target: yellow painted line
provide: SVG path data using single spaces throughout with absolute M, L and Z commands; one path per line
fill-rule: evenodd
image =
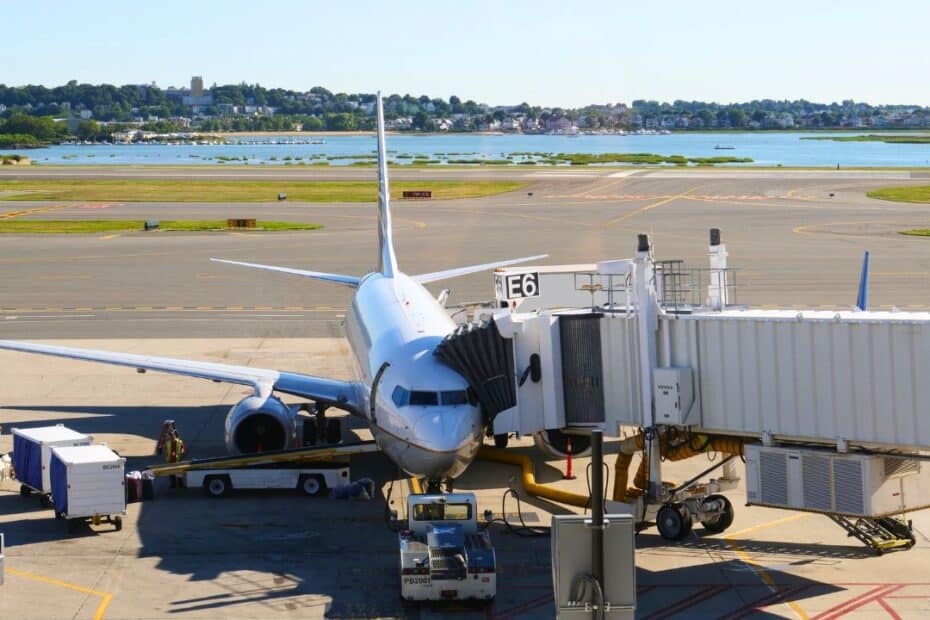
M 181 306 L 168 306 L 167 305 L 166 310 L 173 311 L 179 311 L 185 309 Z
M 74 309 L 77 311 L 91 311 L 94 309 L 90 307 L 78 307 Z
M 258 310 L 273 310 L 273 307 L 269 306 L 257 306 L 253 309 Z
M 85 594 L 96 596 L 102 598 L 93 616 L 93 620 L 102 620 L 113 596 L 112 594 L 95 590 L 60 580 L 47 577 L 29 572 L 7 567 L 5 572 L 13 575 L 30 579 L 51 585 L 68 589 Z
M 736 552 L 742 562 L 751 568 L 756 575 L 774 592 L 778 592 L 778 586 L 763 565 L 756 562 L 734 539 L 764 529 L 799 520 L 808 517 L 810 513 L 799 513 L 731 533 L 724 537 L 725 542 Z M 802 620 L 806 620 L 810 618 L 799 605 L 793 601 L 784 602 L 790 607 L 797 617 Z
M 108 306 L 106 308 L 107 311 L 119 311 L 123 309 L 122 307 Z
M 284 310 L 289 311 L 300 311 L 304 310 L 304 307 L 300 306 L 286 306 L 285 305 Z
M 109 234 L 98 238 L 101 240 L 107 240 L 115 238 L 120 236 L 120 234 L 119 233 L 115 233 L 113 234 Z
M 43 309 L 43 311 L 48 312 L 62 312 L 64 308 L 60 307 L 47 307 Z
M 213 310 L 213 307 L 211 306 L 196 306 L 196 309 L 199 310 Z
M 148 306 L 137 306 L 132 309 L 137 310 L 148 311 L 152 310 L 152 307 Z
M 230 306 L 226 308 L 226 310 L 237 311 L 245 310 L 244 309 L 244 307 L 240 306 Z
M 622 215 L 607 222 L 606 226 L 612 226 L 631 218 L 679 199 L 686 198 L 688 193 L 689 194 L 702 186 L 698 185 L 679 194 L 673 195 L 648 205 L 646 205 L 629 213 Z

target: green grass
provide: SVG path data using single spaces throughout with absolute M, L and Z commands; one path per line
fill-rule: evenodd
M 62 179 L 15 180 L 0 180 L 0 200 L 48 201 L 52 200 L 75 201 L 154 202 L 273 202 L 279 193 L 287 193 L 289 202 L 372 202 L 377 200 L 377 182 L 260 181 L 146 180 L 91 179 L 83 180 Z M 526 183 L 507 181 L 478 181 L 474 182 L 429 181 L 425 182 L 393 182 L 391 189 L 398 194 L 405 190 L 430 189 L 436 199 L 452 199 L 488 196 L 521 189 Z
M 930 203 L 930 186 L 905 186 L 901 187 L 891 187 L 874 190 L 867 193 L 868 197 L 877 199 L 901 202 L 918 203 Z
M 870 134 L 868 135 L 842 136 L 831 136 L 801 137 L 800 140 L 821 140 L 841 142 L 877 142 L 907 144 L 930 144 L 930 135 L 898 135 L 876 134 Z
M 910 230 L 899 231 L 899 234 L 905 235 L 918 236 L 930 236 L 930 229 L 912 229 Z
M 541 160 L 546 163 L 566 162 L 573 166 L 596 164 L 624 163 L 631 164 L 666 164 L 685 165 L 689 163 L 704 165 L 735 163 L 751 163 L 753 159 L 728 156 L 686 158 L 680 155 L 667 156 L 650 153 L 603 153 L 599 154 L 577 153 L 558 153 L 547 159 Z
M 81 234 L 122 232 L 143 230 L 144 220 L 0 220 L 0 233 L 66 234 Z M 226 220 L 160 220 L 160 230 L 177 231 L 194 231 L 227 230 Z M 315 230 L 321 228 L 320 224 L 276 221 L 256 221 L 257 229 L 272 231 Z

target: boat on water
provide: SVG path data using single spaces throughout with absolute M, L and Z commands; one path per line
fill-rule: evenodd
M 714 148 L 716 150 L 735 150 L 734 146 L 716 144 Z

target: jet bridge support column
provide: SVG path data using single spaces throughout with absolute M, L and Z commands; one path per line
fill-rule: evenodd
M 634 304 L 637 314 L 638 356 L 641 402 L 646 434 L 649 465 L 649 485 L 647 493 L 649 501 L 661 501 L 663 491 L 662 482 L 660 441 L 656 424 L 653 389 L 653 373 L 656 362 L 656 342 L 658 306 L 655 284 L 655 273 L 650 238 L 645 234 L 639 234 L 638 239 L 637 253 L 634 260 L 633 287 Z

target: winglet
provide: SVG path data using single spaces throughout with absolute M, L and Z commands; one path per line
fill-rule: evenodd
M 867 310 L 868 304 L 869 265 L 869 251 L 865 251 L 863 259 L 856 305 L 858 309 L 862 311 Z
M 383 275 L 393 278 L 398 269 L 393 243 L 388 172 L 382 98 L 379 90 L 377 96 L 377 129 L 378 151 L 379 191 L 379 270 Z

